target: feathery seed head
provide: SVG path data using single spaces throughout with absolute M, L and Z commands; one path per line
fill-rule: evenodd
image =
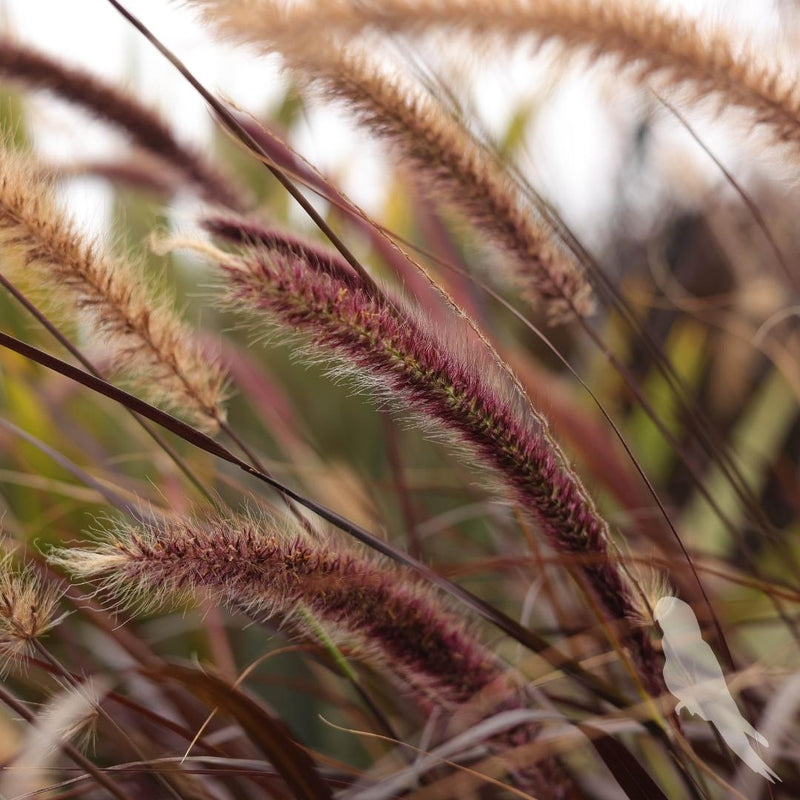
M 215 237 L 237 245 L 243 245 L 262 248 L 289 259 L 294 258 L 304 266 L 329 275 L 351 288 L 367 289 L 360 277 L 341 255 L 316 244 L 305 241 L 274 227 L 269 227 L 250 217 L 241 217 L 230 214 L 207 215 L 201 222 L 202 227 Z
M 272 617 L 290 629 L 314 638 L 321 627 L 336 645 L 388 673 L 426 709 L 438 706 L 475 719 L 520 706 L 516 691 L 498 663 L 440 598 L 407 570 L 383 564 L 354 549 L 310 539 L 291 519 L 226 518 L 204 513 L 193 518 L 170 520 L 148 527 L 120 524 L 92 549 L 63 549 L 53 554 L 52 560 L 80 577 L 90 579 L 128 605 L 149 608 L 177 592 L 201 593 L 260 622 Z M 563 797 L 564 778 L 553 764 L 537 764 L 525 769 L 522 779 L 539 790 L 550 781 L 552 796 Z M 534 739 L 539 728 L 527 723 L 489 741 L 490 747 L 502 749 Z
M 638 612 L 630 615 L 631 623 L 646 627 L 652 627 L 657 620 L 656 608 L 662 598 L 674 595 L 674 590 L 667 575 L 662 571 L 649 565 L 633 562 L 629 568 L 643 597 Z
M 53 751 L 63 742 L 72 741 L 79 750 L 88 750 L 93 741 L 100 712 L 99 707 L 103 697 L 111 687 L 106 678 L 90 677 L 80 683 L 76 683 L 50 699 L 38 715 L 25 747 L 30 753 L 33 762 Z M 23 756 L 18 760 L 23 762 L 27 759 Z
M 797 79 L 749 48 L 736 43 L 731 36 L 719 28 L 702 30 L 695 19 L 646 3 L 617 0 L 472 0 L 468 4 L 460 0 L 369 0 L 355 4 L 346 0 L 286 4 L 272 0 L 190 0 L 203 10 L 206 20 L 234 38 L 254 43 L 277 42 L 288 49 L 293 41 L 303 44 L 338 37 L 349 41 L 368 30 L 416 36 L 441 29 L 466 33 L 479 41 L 499 41 L 504 44 L 556 38 L 568 52 L 588 53 L 591 58 L 611 55 L 641 83 L 658 76 L 664 86 L 688 89 L 697 100 L 714 95 L 726 105 L 747 110 L 758 124 L 765 126 L 777 141 L 786 142 L 796 148 L 800 142 L 800 93 Z
M 229 519 L 206 515 L 147 527 L 121 524 L 90 549 L 60 549 L 51 556 L 53 562 L 82 578 L 93 580 L 128 606 L 149 610 L 180 595 L 205 595 L 260 622 L 275 616 L 284 625 L 313 636 L 314 632 L 297 612 L 303 606 L 322 624 L 335 641 L 390 672 L 425 699 L 448 706 L 461 704 L 499 678 L 500 672 L 493 659 L 429 590 L 405 571 L 380 565 L 354 550 L 312 541 L 290 520 L 258 521 L 240 517 Z
M 42 297 L 85 317 L 93 334 L 102 339 L 111 352 L 113 369 L 132 383 L 149 398 L 212 432 L 224 417 L 225 374 L 217 358 L 191 334 L 164 301 L 158 299 L 128 262 L 108 256 L 98 244 L 84 240 L 53 200 L 49 184 L 42 179 L 34 161 L 0 149 L 0 252 L 3 256 L 3 271 Z
M 29 567 L 20 569 L 13 565 L 11 554 L 0 559 L 0 671 L 7 670 L 13 661 L 29 654 L 34 642 L 62 620 L 64 616 L 56 616 L 62 593 L 46 583 Z
M 172 167 L 208 201 L 224 204 L 231 208 L 240 209 L 246 205 L 242 191 L 217 169 L 176 139 L 166 123 L 155 112 L 139 103 L 135 98 L 116 87 L 105 83 L 93 75 L 64 65 L 33 49 L 20 44 L 7 37 L 0 37 L 0 75 L 22 83 L 29 88 L 48 90 L 63 100 L 80 106 L 94 116 L 122 130 L 138 145 Z
M 228 299 L 233 305 L 264 314 L 291 332 L 307 334 L 315 346 L 311 357 L 333 356 L 345 374 L 353 374 L 388 402 L 400 403 L 422 421 L 432 424 L 493 470 L 505 491 L 535 520 L 557 552 L 595 557 L 581 566 L 584 574 L 610 616 L 621 619 L 645 615 L 641 595 L 622 566 L 612 559 L 609 530 L 573 469 L 539 420 L 521 408 L 504 389 L 503 377 L 493 364 L 465 357 L 449 339 L 404 307 L 398 298 L 375 297 L 280 253 L 255 248 L 238 255 L 227 255 L 220 265 L 229 278 Z M 630 636 L 656 686 L 660 680 L 653 651 L 640 630 Z
M 70 685 L 49 698 L 27 729 L 19 750 L 0 780 L 0 790 L 4 796 L 24 796 L 36 793 L 41 786 L 47 782 L 47 776 L 55 767 L 59 750 L 68 742 L 73 742 L 76 748 L 83 751 L 89 748 L 94 740 L 101 699 L 111 686 L 103 679 L 93 678 L 74 685 Z

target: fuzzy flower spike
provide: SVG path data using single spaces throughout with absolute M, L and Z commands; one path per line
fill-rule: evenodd
M 14 566 L 11 554 L 0 559 L 0 667 L 3 671 L 9 668 L 13 662 L 30 654 L 34 642 L 59 623 L 64 617 L 57 614 L 62 592 L 45 583 L 30 567 L 20 569 Z
M 796 70 L 762 55 L 718 25 L 664 8 L 665 4 L 643 0 L 407 0 L 332 0 L 288 3 L 281 0 L 189 0 L 202 9 L 208 22 L 243 42 L 278 42 L 289 51 L 295 42 L 318 42 L 336 36 L 347 42 L 366 31 L 417 36 L 445 31 L 452 35 L 467 34 L 475 43 L 492 42 L 505 46 L 555 40 L 569 53 L 584 53 L 594 60 L 608 55 L 635 80 L 643 84 L 655 78 L 665 89 L 679 89 L 692 100 L 716 99 L 721 107 L 736 107 L 750 113 L 753 120 L 770 132 L 774 140 L 790 145 L 796 153 L 800 140 L 800 98 Z M 792 65 L 791 52 L 787 50 L 785 63 Z
M 227 518 L 206 514 L 201 517 L 173 520 L 149 527 L 120 524 L 91 549 L 61 549 L 51 559 L 78 577 L 93 580 L 123 604 L 149 610 L 181 595 L 192 597 L 200 593 L 259 622 L 273 618 L 288 629 L 315 639 L 318 631 L 301 610 L 306 609 L 338 646 L 394 677 L 426 710 L 438 707 L 480 716 L 519 706 L 519 698 L 495 658 L 443 604 L 435 594 L 406 570 L 380 564 L 354 549 L 312 540 L 290 519 L 259 521 L 242 517 Z M 526 767 L 515 779 L 538 795 L 547 786 L 549 797 L 565 797 L 564 778 L 551 761 Z M 536 737 L 537 727 L 523 724 L 493 739 L 488 745 L 497 752 Z
M 337 373 L 350 375 L 388 403 L 401 406 L 438 434 L 443 434 L 491 470 L 502 490 L 536 522 L 557 552 L 581 558 L 579 569 L 611 619 L 630 620 L 645 615 L 641 594 L 615 555 L 608 528 L 574 470 L 550 435 L 545 422 L 520 403 L 504 375 L 490 362 L 434 328 L 396 297 L 375 294 L 309 262 L 299 248 L 257 246 L 237 254 L 226 254 L 201 244 L 197 247 L 207 253 L 215 253 L 228 279 L 227 300 L 235 308 L 255 313 L 254 326 L 270 321 L 284 331 L 306 334 L 310 341 L 305 350 L 312 359 L 334 358 Z M 660 691 L 662 684 L 657 655 L 642 629 L 631 629 L 626 635 L 650 690 Z
M 162 405 L 206 430 L 215 431 L 224 416 L 225 375 L 220 363 L 183 324 L 165 301 L 157 297 L 132 265 L 105 252 L 97 243 L 85 240 L 53 200 L 50 185 L 40 177 L 41 171 L 36 163 L 0 148 L 0 253 L 4 274 L 71 315 L 78 313 L 88 324 L 88 329 L 108 347 L 114 373 L 121 375 L 152 401 Z
M 124 132 L 134 144 L 148 151 L 173 168 L 209 202 L 221 203 L 231 208 L 240 209 L 245 205 L 241 190 L 203 157 L 177 140 L 165 121 L 152 110 L 140 104 L 135 97 L 87 72 L 66 66 L 42 53 L 5 36 L 0 36 L 0 77 L 15 81 L 31 89 L 47 90 L 63 100 L 79 106 L 97 118 Z

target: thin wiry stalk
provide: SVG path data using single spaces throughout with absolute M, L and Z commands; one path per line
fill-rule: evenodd
M 178 141 L 166 123 L 153 111 L 119 88 L 105 83 L 95 76 L 78 69 L 68 67 L 31 48 L 5 38 L 0 38 L 0 76 L 17 81 L 30 88 L 46 90 L 71 103 L 78 105 L 97 118 L 125 132 L 134 143 L 164 160 L 177 169 L 186 180 L 197 188 L 205 199 L 237 209 L 244 208 L 243 193 L 217 168 L 209 163 L 198 153 Z
M 577 314 L 585 317 L 594 311 L 590 288 L 577 263 L 534 206 L 524 198 L 501 164 L 429 95 L 395 75 L 390 78 L 366 52 L 346 49 L 327 41 L 313 41 L 304 36 L 273 39 L 265 33 L 263 24 L 254 30 L 240 27 L 233 16 L 223 19 L 223 31 L 234 35 L 237 39 L 280 51 L 289 67 L 301 81 L 321 89 L 329 97 L 344 101 L 368 128 L 389 141 L 422 186 L 463 215 L 507 258 L 513 279 L 535 304 L 543 305 L 551 322 L 562 322 Z
M 191 0 L 208 11 L 209 18 L 252 42 L 264 37 L 315 40 L 335 33 L 350 38 L 369 29 L 385 32 L 418 35 L 436 29 L 465 33 L 484 41 L 491 38 L 505 42 L 556 39 L 568 50 L 586 52 L 593 58 L 611 54 L 641 82 L 660 73 L 666 85 L 688 88 L 697 99 L 715 94 L 725 106 L 736 106 L 752 112 L 756 121 L 768 127 L 775 139 L 800 146 L 800 92 L 796 76 L 786 73 L 751 48 L 737 44 L 722 28 L 703 30 L 694 19 L 658 7 L 655 3 L 626 0 L 417 0 L 372 0 L 356 3 L 343 0 L 286 4 L 268 0 Z
M 519 700 L 497 661 L 430 590 L 405 571 L 380 565 L 353 550 L 312 540 L 288 520 L 260 521 L 244 518 L 226 518 L 205 514 L 201 518 L 180 519 L 149 527 L 121 524 L 90 549 L 60 549 L 51 554 L 51 560 L 81 578 L 93 580 L 127 606 L 150 610 L 178 597 L 201 593 L 259 622 L 274 618 L 290 629 L 315 638 L 320 623 L 333 642 L 392 675 L 427 709 L 437 706 L 472 716 L 519 706 Z M 517 779 L 538 790 L 548 787 L 548 796 L 565 797 L 563 779 L 550 764 L 526 768 Z M 512 730 L 493 746 L 516 744 L 522 738 L 535 736 L 535 726 Z
M 100 336 L 109 345 L 115 371 L 122 373 L 145 394 L 208 430 L 214 430 L 224 418 L 223 402 L 225 375 L 217 359 L 195 339 L 164 302 L 157 300 L 130 264 L 105 253 L 97 244 L 85 241 L 54 203 L 49 185 L 41 179 L 34 163 L 7 152 L 0 152 L 0 251 L 4 255 L 3 268 L 15 273 L 42 296 L 61 304 L 76 308 L 88 321 L 93 334 Z
M 647 613 L 640 596 L 624 568 L 610 557 L 610 531 L 571 466 L 538 420 L 520 410 L 495 367 L 463 352 L 394 299 L 373 295 L 339 281 L 334 275 L 310 268 L 298 254 L 261 247 L 239 255 L 218 254 L 220 263 L 229 280 L 228 298 L 233 306 L 265 314 L 285 328 L 310 335 L 313 344 L 312 357 L 336 356 L 343 372 L 353 374 L 389 402 L 400 402 L 423 421 L 433 422 L 493 470 L 511 497 L 536 520 L 556 550 L 570 554 L 598 556 L 598 560 L 581 568 L 605 610 L 614 618 L 639 618 Z M 627 636 L 651 687 L 662 685 L 656 656 L 647 638 L 635 631 Z

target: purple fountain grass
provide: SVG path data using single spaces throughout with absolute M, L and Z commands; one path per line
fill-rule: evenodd
M 609 529 L 574 470 L 550 435 L 543 419 L 522 406 L 514 392 L 502 388 L 509 383 L 492 362 L 481 358 L 475 348 L 460 348 L 396 298 L 375 295 L 341 281 L 335 275 L 310 268 L 298 254 L 260 246 L 235 255 L 218 252 L 218 259 L 229 280 L 228 299 L 233 306 L 267 314 L 284 329 L 309 334 L 315 348 L 309 352 L 315 358 L 325 355 L 337 357 L 338 371 L 356 376 L 383 399 L 395 404 L 399 401 L 423 422 L 434 423 L 437 431 L 444 431 L 494 472 L 509 495 L 537 522 L 556 551 L 570 555 L 593 556 L 579 567 L 609 616 L 616 619 L 638 619 L 647 614 L 642 597 L 621 561 L 612 557 Z M 662 687 L 658 657 L 642 631 L 633 629 L 626 634 L 651 690 Z
M 175 168 L 196 188 L 205 199 L 241 210 L 245 205 L 242 191 L 215 166 L 209 163 L 199 154 L 177 140 L 165 122 L 154 112 L 120 89 L 105 83 L 96 77 L 81 70 L 68 67 L 31 48 L 3 36 L 0 40 L 0 76 L 17 81 L 27 87 L 46 90 L 71 103 L 78 105 L 95 117 L 125 132 L 135 144 L 162 159 Z
M 239 4 L 198 1 L 198 5 L 209 8 L 204 17 L 221 33 L 243 42 L 255 44 L 267 52 L 279 51 L 293 76 L 301 85 L 319 90 L 326 96 L 342 102 L 372 132 L 387 141 L 422 190 L 450 206 L 480 233 L 481 240 L 494 247 L 507 267 L 506 273 L 534 305 L 543 309 L 552 324 L 592 314 L 595 308 L 591 286 L 576 256 L 559 237 L 544 215 L 523 193 L 493 153 L 478 142 L 430 93 L 397 72 L 389 73 L 367 48 L 357 48 L 322 37 L 312 38 L 302 35 L 272 37 L 261 20 L 245 27 L 238 23 Z
M 658 76 L 667 88 L 680 88 L 694 100 L 716 95 L 721 106 L 745 109 L 780 142 L 787 142 L 796 150 L 800 137 L 800 97 L 795 70 L 774 62 L 721 27 L 652 3 L 629 0 L 469 0 L 383 0 L 354 3 L 346 0 L 286 4 L 275 0 L 190 0 L 203 10 L 207 19 L 248 41 L 270 40 L 326 42 L 334 35 L 347 42 L 367 31 L 414 36 L 429 33 L 468 34 L 476 46 L 491 41 L 506 46 L 533 41 L 557 40 L 568 52 L 582 52 L 594 60 L 608 54 L 639 83 Z
M 110 255 L 100 244 L 82 235 L 54 199 L 51 184 L 42 178 L 40 166 L 34 158 L 0 150 L 0 252 L 3 272 L 47 302 L 87 322 L 92 336 L 108 347 L 114 373 L 123 376 L 148 397 L 209 431 L 215 431 L 225 419 L 226 374 L 218 358 L 179 317 L 168 302 L 157 293 L 132 262 Z
M 200 593 L 260 623 L 273 618 L 292 631 L 315 638 L 321 625 L 337 646 L 393 675 L 427 710 L 438 707 L 474 718 L 520 706 L 520 697 L 498 661 L 428 587 L 407 570 L 377 563 L 356 550 L 311 539 L 293 521 L 228 518 L 203 512 L 202 517 L 173 519 L 151 526 L 120 524 L 91 549 L 58 549 L 50 559 L 80 578 L 92 579 L 123 604 L 145 610 Z M 533 790 L 548 788 L 548 797 L 566 797 L 564 777 L 550 761 L 527 767 L 515 778 Z M 495 751 L 536 736 L 537 727 L 526 723 L 488 742 Z
M 304 605 L 330 632 L 336 643 L 344 643 L 368 661 L 390 667 L 403 682 L 428 701 L 452 709 L 466 702 L 502 676 L 498 665 L 456 618 L 444 612 L 429 590 L 410 575 L 393 568 L 378 567 L 367 558 L 338 544 L 335 548 L 312 540 L 287 519 L 263 523 L 244 518 L 227 519 L 204 514 L 202 518 L 178 520 L 148 527 L 121 524 L 93 549 L 58 550 L 53 560 L 79 577 L 99 579 L 102 586 L 127 605 L 145 612 L 199 591 L 209 594 L 214 602 L 239 610 L 260 623 L 275 617 L 291 629 L 313 632 L 298 610 Z

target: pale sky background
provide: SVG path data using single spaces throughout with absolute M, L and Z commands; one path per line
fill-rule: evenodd
M 201 99 L 157 52 L 104 0 L 6 0 L 0 4 L 0 21 L 21 39 L 73 65 L 81 65 L 116 83 L 124 82 L 135 94 L 168 117 L 182 138 L 202 146 L 208 142 L 213 124 Z M 619 135 L 642 102 L 642 94 L 627 90 L 612 70 L 595 68 L 588 72 L 575 68 L 546 103 L 532 133 L 534 164 L 521 164 L 525 173 L 534 175 L 534 184 L 563 209 L 568 220 L 589 220 L 583 232 L 590 240 L 601 232 L 604 219 L 597 212 L 616 190 L 613 179 L 620 158 Z M 128 0 L 127 7 L 147 24 L 206 85 L 253 112 L 263 111 L 280 99 L 285 85 L 275 60 L 242 48 L 218 44 L 206 33 L 191 10 L 169 0 Z M 341 176 L 344 189 L 371 211 L 381 205 L 384 184 L 381 150 L 340 113 L 318 106 L 292 143 L 321 170 Z M 480 63 L 466 63 L 467 85 L 485 126 L 491 131 L 501 130 L 520 99 L 533 96 L 538 89 L 537 71 L 530 55 L 519 49 L 497 64 L 483 58 Z M 55 111 L 48 95 L 33 104 L 36 144 L 52 160 L 112 155 L 121 145 L 119 136 L 98 124 L 87 125 L 84 115 L 59 108 Z M 667 0 L 663 3 L 733 24 L 753 35 L 767 35 L 769 42 L 778 37 L 773 0 Z M 74 181 L 66 191 L 71 208 L 84 226 L 95 231 L 103 229 L 108 191 L 99 180 Z M 705 159 L 677 128 L 665 134 L 667 147 L 687 148 L 699 171 L 714 172 Z M 736 161 L 739 156 L 730 149 L 724 126 L 710 125 L 706 136 L 717 154 Z

